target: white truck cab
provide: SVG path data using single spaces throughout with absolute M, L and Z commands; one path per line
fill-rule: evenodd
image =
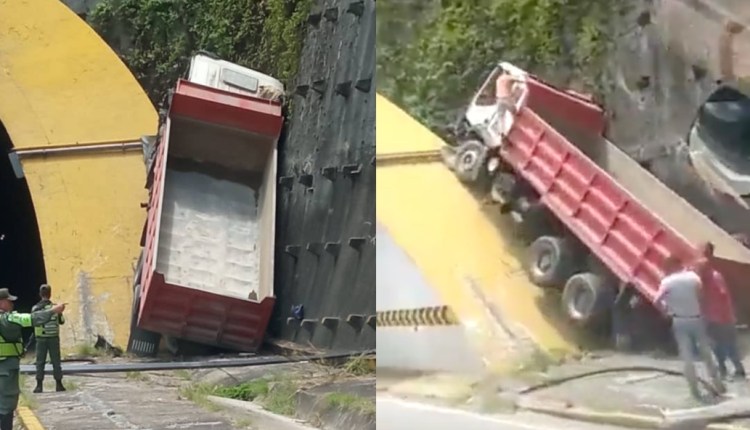
M 476 182 L 481 176 L 480 171 L 484 166 L 491 176 L 500 165 L 499 155 L 494 150 L 499 147 L 512 128 L 515 118 L 515 113 L 520 111 L 525 104 L 528 97 L 528 89 L 527 84 L 528 74 L 510 63 L 500 62 L 489 75 L 471 100 L 463 115 L 459 120 L 458 131 L 459 139 L 457 147 L 445 147 L 440 151 L 445 164 L 454 171 L 459 179 L 465 182 Z M 515 97 L 513 111 L 506 109 L 499 102 L 497 95 L 497 80 L 504 73 L 509 73 L 516 81 L 512 90 Z
M 496 82 L 499 76 L 506 72 L 519 81 L 515 89 L 518 95 L 515 105 L 516 111 L 520 110 L 525 102 L 527 92 L 525 86 L 527 76 L 526 72 L 509 63 L 501 62 L 494 69 L 474 96 L 465 113 L 465 120 L 471 129 L 478 133 L 487 147 L 497 147 L 502 140 L 502 136 L 506 135 L 512 127 L 514 113 L 506 111 L 501 116 L 498 107 L 498 101 L 496 97 Z
M 207 54 L 200 53 L 192 57 L 188 75 L 188 81 L 235 93 L 244 94 L 272 101 L 283 102 L 284 92 L 284 85 L 278 80 L 266 74 L 223 60 L 215 58 Z

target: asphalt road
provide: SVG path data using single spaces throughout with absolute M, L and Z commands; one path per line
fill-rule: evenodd
M 460 410 L 446 408 L 407 401 L 378 394 L 377 401 L 377 430 L 454 430 L 458 429 L 485 430 L 557 430 L 565 428 L 574 428 L 578 430 L 625 430 L 620 427 L 606 426 L 569 421 L 532 413 L 521 413 L 509 415 L 491 416 L 476 414 Z

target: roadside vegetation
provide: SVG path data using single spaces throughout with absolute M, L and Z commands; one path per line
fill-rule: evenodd
M 256 403 L 272 413 L 293 417 L 296 411 L 299 393 L 312 387 L 345 380 L 357 380 L 363 378 L 374 378 L 374 369 L 369 358 L 362 356 L 353 358 L 343 363 L 325 363 L 312 372 L 299 373 L 294 371 L 279 373 L 226 386 L 191 382 L 188 375 L 175 375 L 188 382 L 180 390 L 181 396 L 201 406 L 214 411 L 219 408 L 208 399 L 209 395 Z M 375 412 L 375 405 L 372 399 L 345 392 L 332 392 L 324 396 L 325 408 L 357 413 L 372 418 Z
M 458 0 L 381 0 L 377 2 L 377 89 L 423 123 L 434 129 L 453 122 L 480 82 L 499 60 L 508 61 L 552 81 L 600 95 L 607 86 L 604 70 L 606 55 L 612 44 L 610 22 L 626 4 L 613 0 L 478 0 L 469 2 Z
M 159 106 L 174 83 L 187 69 L 190 56 L 199 50 L 206 50 L 226 60 L 256 69 L 290 83 L 297 71 L 306 21 L 312 0 L 198 0 L 177 2 L 170 0 L 102 0 L 87 17 L 90 24 L 121 57 L 147 92 L 155 105 Z

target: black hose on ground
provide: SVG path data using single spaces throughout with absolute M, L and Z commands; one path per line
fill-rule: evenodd
M 329 360 L 348 359 L 354 357 L 362 357 L 375 354 L 374 349 L 364 351 L 342 352 L 312 355 L 304 355 L 287 357 L 278 355 L 248 357 L 224 359 L 214 359 L 176 362 L 172 361 L 158 361 L 127 363 L 105 363 L 62 365 L 63 374 L 114 373 L 136 371 L 194 370 L 201 369 L 256 366 L 264 365 L 322 361 Z M 31 365 L 21 365 L 20 370 L 22 374 L 35 374 L 35 365 Z M 46 374 L 51 374 L 51 366 L 47 365 L 45 369 Z M 79 359 L 74 361 L 83 361 Z
M 629 372 L 657 372 L 669 375 L 683 377 L 685 376 L 683 372 L 665 368 L 653 366 L 624 366 L 620 367 L 614 367 L 584 372 L 557 378 L 552 378 L 541 383 L 529 386 L 519 391 L 518 394 L 522 395 L 529 394 L 533 392 L 561 385 L 568 382 L 593 376 L 610 373 Z M 698 380 L 712 395 L 717 396 L 721 394 L 717 392 L 714 386 L 699 376 L 697 376 Z
M 97 362 L 96 359 L 89 357 L 81 357 L 79 358 L 73 357 L 69 358 L 65 358 L 61 359 L 61 363 L 72 362 L 85 362 L 94 364 Z

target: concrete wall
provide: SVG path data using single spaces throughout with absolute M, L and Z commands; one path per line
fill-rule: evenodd
M 270 328 L 273 335 L 302 343 L 310 342 L 321 348 L 346 349 L 375 347 L 374 327 L 348 324 L 350 317 L 375 317 L 374 279 L 375 275 L 375 167 L 372 162 L 375 154 L 375 92 L 373 87 L 375 28 L 374 0 L 365 0 L 363 10 L 349 9 L 357 3 L 346 0 L 314 1 L 312 8 L 313 19 L 308 26 L 296 85 L 293 114 L 289 117 L 286 138 L 279 150 L 279 170 L 276 275 L 277 306 Z M 292 306 L 304 305 L 307 330 L 301 327 L 301 321 L 290 320 Z M 340 322 L 336 327 L 325 327 L 321 324 L 324 318 Z M 296 256 L 285 251 L 299 250 Z M 328 252 L 320 248 L 329 243 Z
M 137 140 L 141 135 L 155 133 L 157 115 L 144 92 L 122 62 L 86 24 L 58 0 L 0 1 L 0 106 L 0 119 L 6 127 L 15 149 L 60 147 L 82 143 Z M 140 152 L 127 154 L 117 153 L 24 160 L 23 166 L 37 215 L 46 265 L 48 282 L 52 284 L 57 300 L 70 302 L 67 318 L 70 322 L 62 332 L 64 346 L 69 347 L 92 340 L 91 336 L 100 333 L 116 344 L 124 346 L 128 336 L 132 278 L 145 211 L 138 206 L 147 197 L 144 189 L 145 175 Z M 11 287 L 38 289 L 37 284 Z

